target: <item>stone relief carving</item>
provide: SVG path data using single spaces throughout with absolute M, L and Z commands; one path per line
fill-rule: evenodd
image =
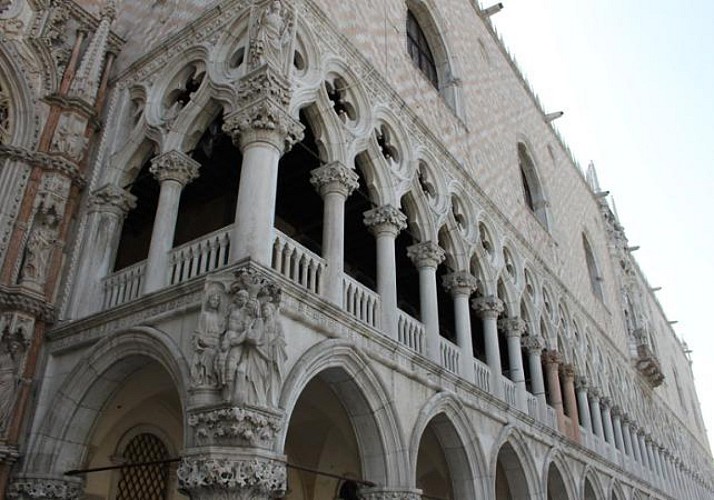
M 40 209 L 36 215 L 26 245 L 21 271 L 21 285 L 40 291 L 46 280 L 46 273 L 52 248 L 56 242 L 58 232 L 59 218 L 54 208 L 47 210 Z
M 13 322 L 9 320 L 3 328 L 0 337 L 0 430 L 4 430 L 8 422 L 12 409 L 24 358 L 25 353 L 28 346 L 28 339 L 30 334 L 31 320 L 24 318 Z
M 8 498 L 13 499 L 28 500 L 33 499 L 56 500 L 70 500 L 82 498 L 83 490 L 81 482 L 71 482 L 59 479 L 41 478 L 23 478 L 12 483 L 7 491 Z
M 5 144 L 10 143 L 12 131 L 12 125 L 10 105 L 10 97 L 7 91 L 3 87 L 0 82 L 0 144 Z M 0 5 L 0 13 L 2 7 Z
M 193 386 L 220 388 L 224 401 L 265 407 L 275 405 L 283 374 L 283 366 L 287 358 L 286 344 L 278 314 L 281 292 L 277 286 L 269 282 L 253 269 L 241 269 L 236 272 L 234 281 L 226 288 L 223 284 L 209 281 L 206 286 L 204 303 L 194 339 L 194 353 L 191 370 Z
M 267 63 L 282 73 L 288 72 L 292 62 L 292 53 L 291 48 L 295 33 L 295 10 L 283 0 L 271 0 L 255 7 L 251 30 L 248 63 L 249 69 L 255 69 Z
M 60 120 L 51 145 L 52 150 L 63 154 L 75 161 L 79 161 L 81 159 L 88 142 L 88 139 L 84 136 L 86 125 L 84 121 L 78 117 L 73 115 L 64 115 Z
M 272 444 L 277 434 L 282 429 L 282 419 L 280 415 L 255 409 L 230 407 L 192 413 L 188 419 L 189 426 L 193 429 L 195 443 L 202 446 L 207 445 L 225 446 L 223 445 L 258 447 L 268 449 Z
M 178 468 L 177 475 L 180 489 L 185 492 L 202 491 L 202 497 L 209 492 L 213 494 L 206 498 L 250 500 L 257 499 L 266 499 L 280 497 L 286 491 L 287 477 L 285 464 L 277 461 L 256 458 L 240 460 L 220 458 L 201 459 L 197 458 L 184 458 Z

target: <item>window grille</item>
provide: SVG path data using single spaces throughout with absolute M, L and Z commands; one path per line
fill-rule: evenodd
M 165 500 L 167 495 L 167 487 L 169 471 L 169 463 L 157 464 L 122 469 L 117 491 L 116 500 Z M 149 433 L 142 433 L 131 439 L 124 451 L 122 457 L 127 464 L 152 462 L 169 459 L 168 451 L 159 438 Z
M 10 141 L 11 127 L 10 104 L 9 95 L 0 83 L 0 144 L 8 144 Z
M 407 46 L 410 57 L 415 64 L 429 80 L 435 88 L 439 88 L 437 71 L 435 61 L 425 35 L 416 18 L 411 11 L 408 11 L 407 18 Z

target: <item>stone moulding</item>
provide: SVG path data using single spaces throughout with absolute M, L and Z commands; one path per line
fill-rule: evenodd
M 269 449 L 272 445 L 276 436 L 283 426 L 283 419 L 281 414 L 259 409 L 235 407 L 228 407 L 194 412 L 188 416 L 188 424 L 193 430 L 194 441 L 196 445 L 202 446 L 207 445 L 228 445 L 251 446 Z

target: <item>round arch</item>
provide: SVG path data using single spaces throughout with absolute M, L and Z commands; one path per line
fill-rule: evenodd
M 364 478 L 377 484 L 388 485 L 408 485 L 408 467 L 403 435 L 392 400 L 380 378 L 371 367 L 370 361 L 351 344 L 342 340 L 326 340 L 310 348 L 295 364 L 286 378 L 280 397 L 279 405 L 286 413 L 286 421 L 289 421 L 298 399 L 309 382 L 319 376 L 329 385 L 344 407 L 355 431 Z M 284 426 L 276 441 L 276 451 L 282 452 L 286 442 L 288 426 Z
M 106 403 L 129 375 L 146 364 L 147 360 L 158 363 L 168 374 L 180 398 L 182 407 L 186 406 L 189 371 L 188 363 L 172 337 L 167 333 L 152 327 L 138 327 L 113 334 L 97 343 L 77 365 L 57 391 L 37 431 L 38 438 L 28 452 L 25 471 L 61 474 L 68 469 L 81 467 L 87 455 L 87 444 L 92 434 L 91 430 Z
M 445 393 L 439 393 L 434 396 L 423 406 L 418 415 L 411 434 L 409 452 L 412 475 L 416 480 L 419 447 L 427 427 L 431 425 L 444 452 L 451 476 L 452 486 L 455 498 L 485 498 L 487 494 L 483 482 L 479 479 L 487 476 L 485 468 L 486 463 L 481 445 L 473 431 L 462 404 L 453 394 Z

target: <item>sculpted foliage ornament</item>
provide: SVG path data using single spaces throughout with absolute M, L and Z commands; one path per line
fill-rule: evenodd
M 232 407 L 193 413 L 188 417 L 189 426 L 194 430 L 194 438 L 197 445 L 226 445 L 270 448 L 277 434 L 282 428 L 282 416 L 255 409 Z
M 82 498 L 82 487 L 81 482 L 71 482 L 59 479 L 45 478 L 23 478 L 12 483 L 6 493 L 8 498 L 20 500 L 72 500 Z
M 381 232 L 392 232 L 395 236 L 400 232 L 407 227 L 407 218 L 401 211 L 391 205 L 384 205 L 365 212 L 364 213 L 364 224 L 371 229 L 373 233 L 378 234 Z
M 180 490 L 190 493 L 194 491 L 200 492 L 200 498 L 252 500 L 257 499 L 267 499 L 279 497 L 286 491 L 287 477 L 285 464 L 279 461 L 259 458 L 247 459 L 237 459 L 215 458 L 208 459 L 192 458 L 184 458 L 178 468 L 177 473 Z
M 191 366 L 191 375 L 193 386 L 220 389 L 226 402 L 270 407 L 275 405 L 283 376 L 284 364 L 287 358 L 286 345 L 278 313 L 281 297 L 281 289 L 267 280 L 256 269 L 244 268 L 236 271 L 233 282 L 225 283 L 219 279 L 206 282 L 204 303 L 193 341 L 194 351 Z
M 407 248 L 407 255 L 414 263 L 418 268 L 423 267 L 431 267 L 436 268 L 445 258 L 445 251 L 433 242 L 429 241 L 413 245 Z

